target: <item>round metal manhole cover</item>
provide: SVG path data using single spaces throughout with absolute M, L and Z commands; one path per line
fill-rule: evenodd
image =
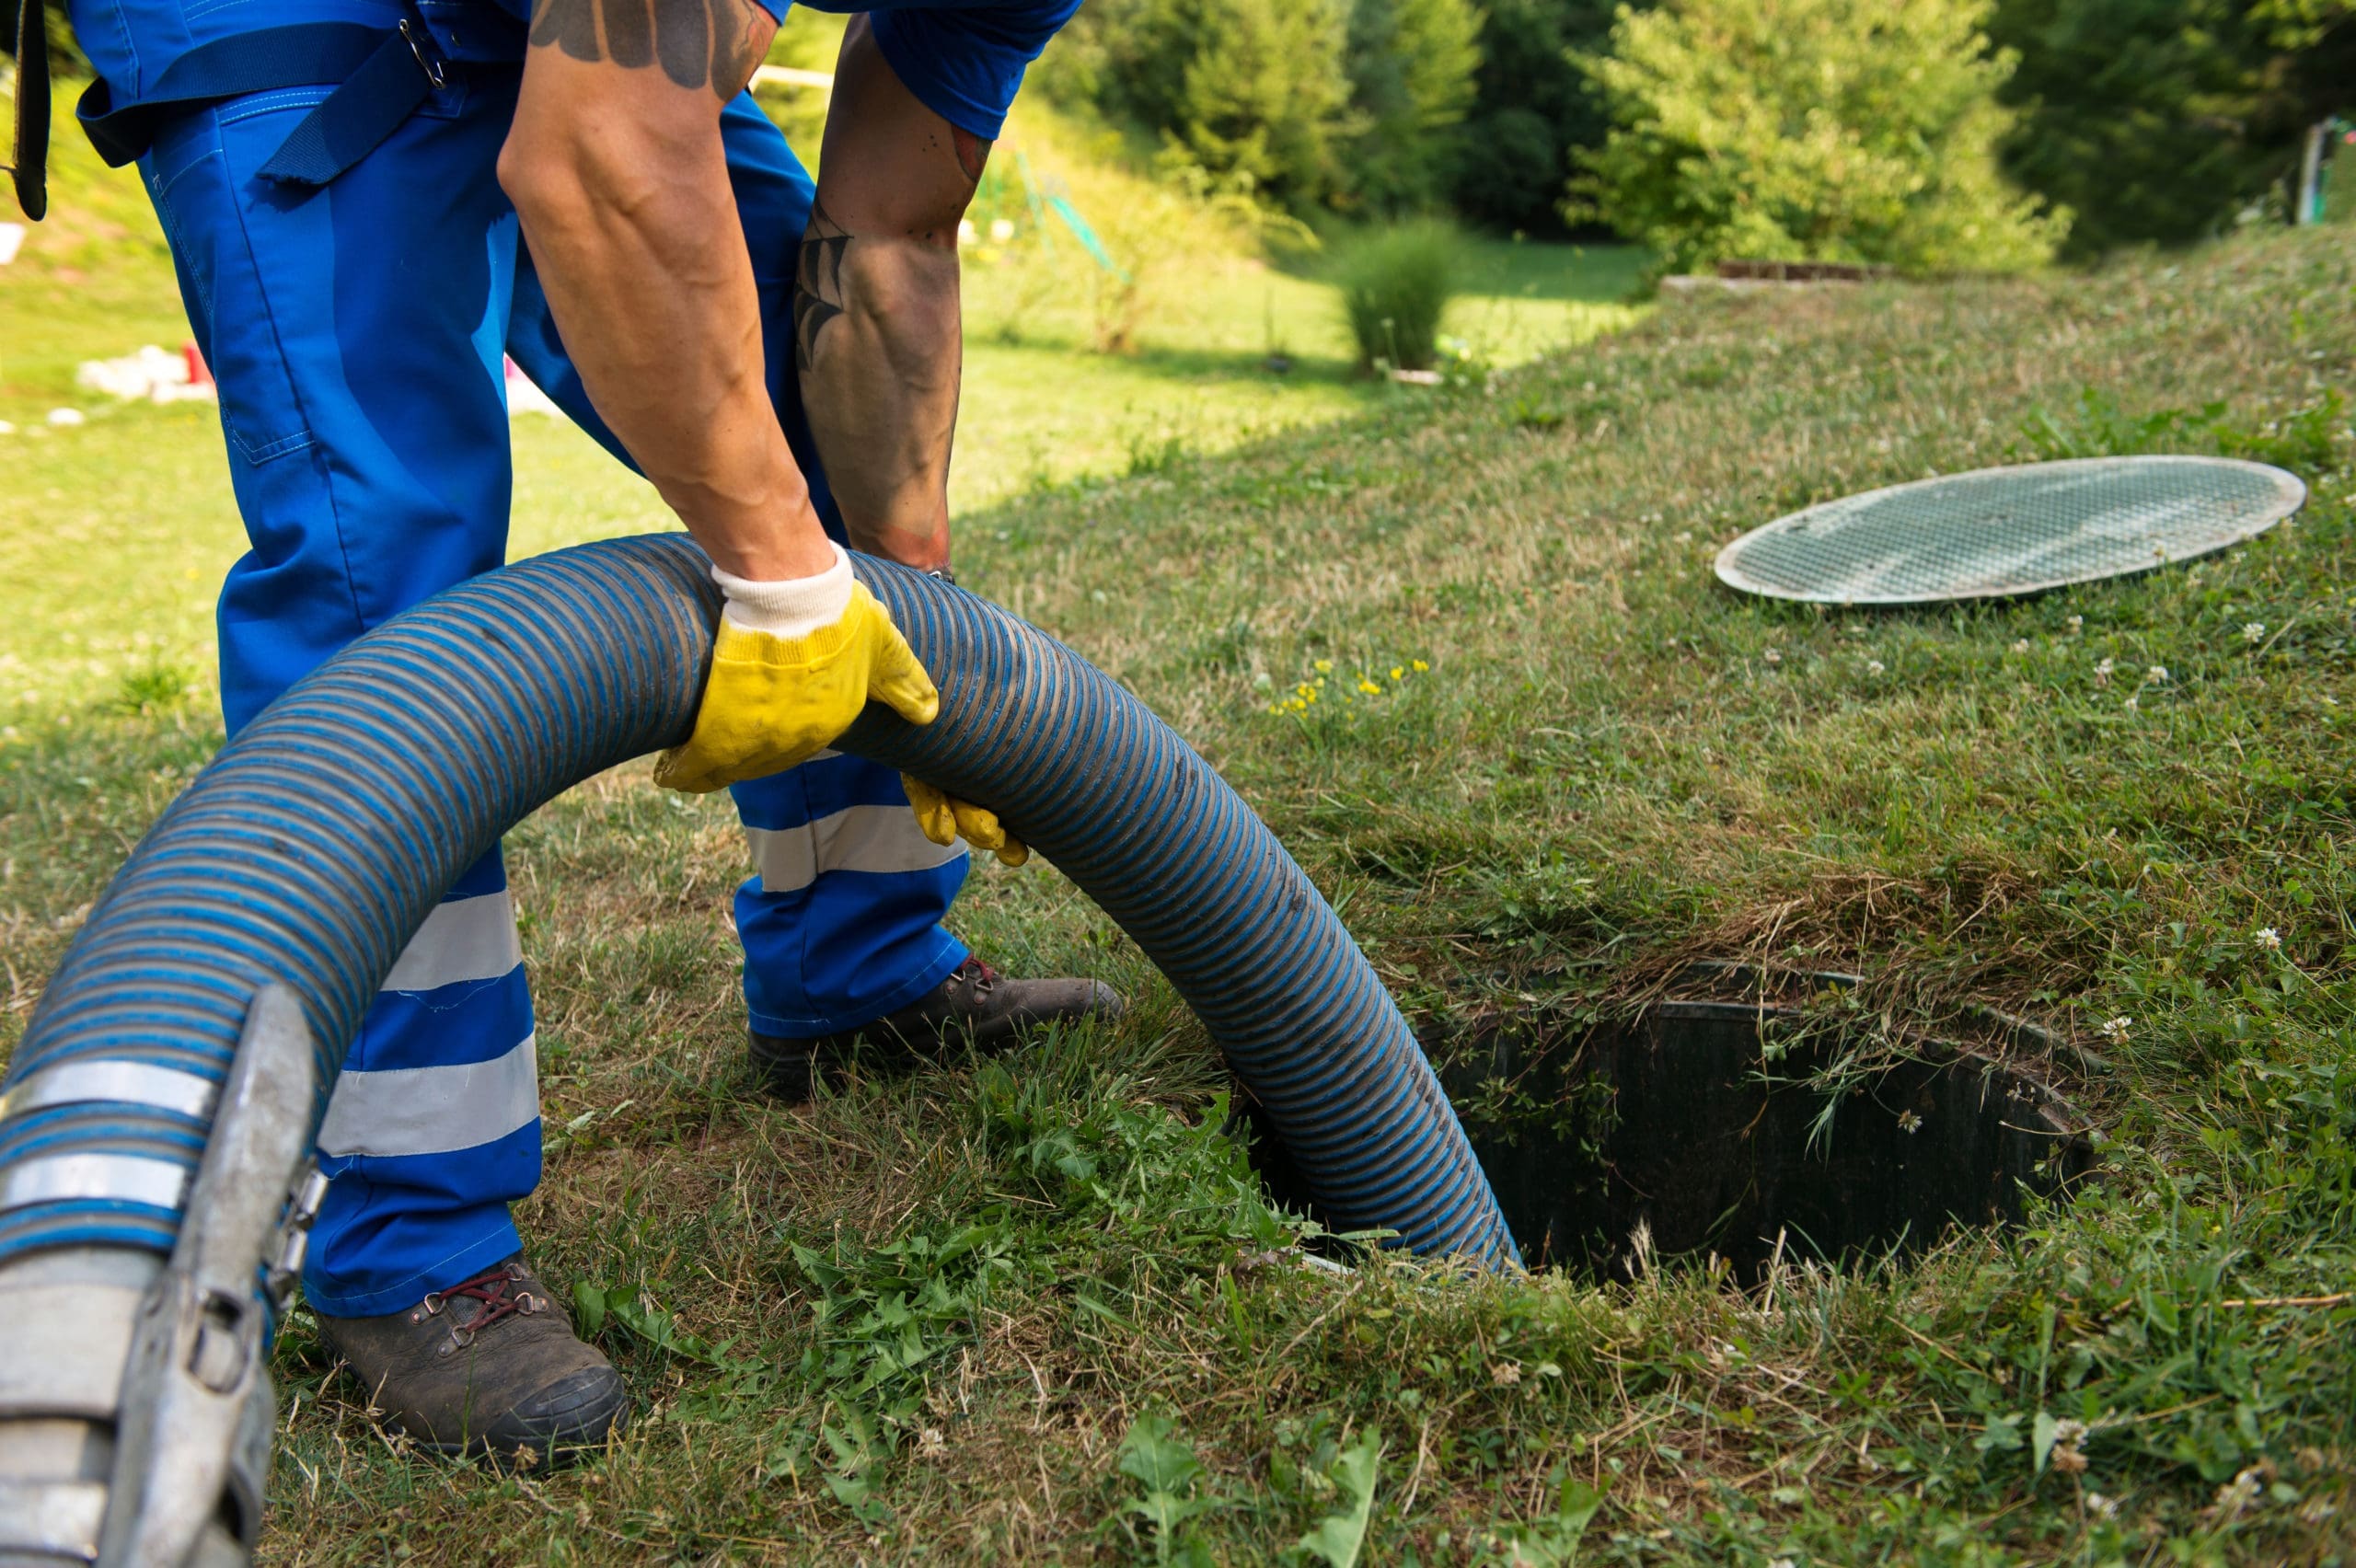
M 1778 598 L 1842 605 L 1901 605 L 2029 594 L 2068 584 L 2129 574 L 2202 556 L 2256 536 L 2304 505 L 2306 487 L 2287 471 L 2254 462 L 2200 456 L 2139 456 L 2069 460 L 1979 470 L 1899 485 L 1825 502 L 1770 522 L 1727 545 L 1715 559 L 1718 578 L 1738 591 Z

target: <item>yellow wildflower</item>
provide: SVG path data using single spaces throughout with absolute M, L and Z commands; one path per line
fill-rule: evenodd
M 1404 673 L 1402 667 L 1394 666 L 1389 671 L 1390 678 L 1394 683 L 1402 682 Z
M 1412 669 L 1416 673 L 1426 673 L 1430 667 L 1426 662 L 1420 659 L 1412 661 Z
M 1321 659 L 1314 662 L 1313 667 L 1319 674 L 1330 674 L 1334 668 L 1333 662 L 1329 659 Z
M 1357 691 L 1367 695 L 1380 695 L 1381 688 L 1372 681 L 1362 678 L 1357 685 Z

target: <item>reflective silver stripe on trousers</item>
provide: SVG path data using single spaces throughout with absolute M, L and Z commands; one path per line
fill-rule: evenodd
M 218 1084 L 199 1075 L 142 1062 L 113 1060 L 83 1060 L 64 1063 L 29 1075 L 0 1097 L 0 1118 L 56 1105 L 95 1102 L 124 1102 L 158 1108 L 200 1120 L 209 1117 L 218 1098 Z
M 14 1561 L 16 1552 L 60 1559 L 66 1562 L 87 1562 L 96 1557 L 108 1492 L 102 1482 L 58 1479 L 25 1480 L 0 1477 L 0 1553 Z
M 41 1203 L 80 1200 L 109 1200 L 176 1210 L 181 1206 L 192 1170 L 166 1160 L 129 1155 L 80 1153 L 37 1158 L 15 1165 L 0 1182 L 0 1211 Z
M 969 852 L 961 838 L 944 847 L 926 837 L 912 811 L 907 804 L 852 806 L 791 829 L 745 829 L 749 847 L 765 893 L 791 892 L 812 885 L 822 871 L 845 870 L 873 873 L 908 872 L 930 870 L 964 857 Z
M 342 1072 L 337 1081 L 317 1141 L 320 1154 L 330 1157 L 398 1157 L 436 1154 L 471 1148 L 500 1139 L 532 1123 L 539 1114 L 535 1035 L 500 1056 L 479 1063 L 415 1068 Z
M 445 902 L 434 908 L 406 947 L 380 989 L 405 992 L 430 991 L 447 985 L 500 978 L 522 962 L 511 893 L 502 892 Z

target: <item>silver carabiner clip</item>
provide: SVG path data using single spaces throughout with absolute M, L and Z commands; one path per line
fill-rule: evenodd
M 398 20 L 398 30 L 433 88 L 438 90 L 446 86 L 446 64 L 438 49 L 433 49 L 429 56 L 428 48 L 421 37 L 421 29 L 413 29 L 410 19 L 406 17 Z

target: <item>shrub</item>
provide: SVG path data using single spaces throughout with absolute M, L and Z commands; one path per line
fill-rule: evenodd
M 1581 60 L 1610 102 L 1614 127 L 1601 150 L 1579 155 L 1569 214 L 1596 217 L 1657 250 L 1665 265 L 1686 270 L 1730 257 L 1886 263 L 1906 271 L 2016 271 L 2047 261 L 2067 229 L 2068 216 L 2012 188 L 1999 171 L 1995 148 L 2014 121 L 1995 95 L 2015 61 L 1986 44 L 1987 0 L 1674 0 L 1651 12 L 1620 11 L 1609 56 Z
M 1233 191 L 1214 190 L 1199 176 L 1155 180 L 1124 163 L 1119 133 L 1037 109 L 1019 106 L 981 181 L 969 212 L 976 240 L 963 250 L 967 329 L 976 339 L 1086 344 L 1103 353 L 1130 352 L 1147 325 L 1185 311 L 1187 299 L 1205 269 L 1227 265 L 1256 251 L 1264 242 L 1298 232 L 1298 225 Z
M 1346 324 L 1356 343 L 1362 370 L 1382 364 L 1403 369 L 1427 369 L 1436 362 L 1441 320 L 1456 287 L 1461 262 L 1461 239 L 1452 227 L 1438 221 L 1423 220 L 1362 233 L 1334 246 L 1328 274 L 1339 290 Z

